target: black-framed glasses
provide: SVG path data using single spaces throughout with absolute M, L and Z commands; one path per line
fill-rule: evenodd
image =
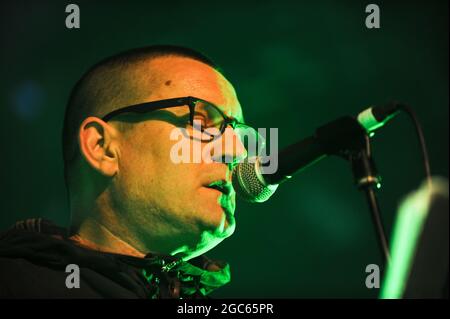
M 182 106 L 189 106 L 189 123 L 190 127 L 187 131 L 190 138 L 196 138 L 204 142 L 210 142 L 219 137 L 223 134 L 228 126 L 232 127 L 242 143 L 247 150 L 252 146 L 260 151 L 265 145 L 265 139 L 253 128 L 232 118 L 227 117 L 217 106 L 212 103 L 196 97 L 189 96 L 185 97 L 167 99 L 142 103 L 121 108 L 113 111 L 102 117 L 103 121 L 107 122 L 112 118 L 121 114 L 128 113 L 146 113 L 167 108 Z

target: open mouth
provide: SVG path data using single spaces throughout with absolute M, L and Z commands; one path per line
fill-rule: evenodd
M 233 192 L 233 188 L 231 184 L 224 181 L 216 181 L 206 186 L 209 188 L 215 189 L 219 191 L 228 196 L 229 195 Z

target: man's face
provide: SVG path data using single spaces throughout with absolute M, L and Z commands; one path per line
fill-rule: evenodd
M 177 253 L 192 258 L 212 248 L 225 238 L 231 235 L 235 228 L 235 193 L 227 194 L 207 186 L 211 183 L 221 181 L 231 184 L 231 168 L 228 164 L 216 161 L 207 164 L 203 160 L 199 163 L 174 163 L 170 156 L 172 147 L 179 141 L 170 139 L 171 132 L 177 129 L 177 119 L 186 119 L 190 109 L 185 106 L 166 109 L 141 115 L 139 121 L 134 121 L 123 135 L 120 143 L 119 170 L 114 181 L 116 204 L 121 207 L 123 222 L 127 227 L 131 240 L 143 243 L 141 250 L 173 254 Z M 242 121 L 242 111 L 233 87 L 221 74 L 205 64 L 191 59 L 179 57 L 165 57 L 154 60 L 142 68 L 151 68 L 151 74 L 158 74 L 152 78 L 152 87 L 148 89 L 148 96 L 137 103 L 178 97 L 193 96 L 206 100 L 218 106 L 226 116 Z M 245 156 L 245 151 L 238 142 L 234 148 L 224 150 L 222 154 L 210 154 L 216 159 L 225 156 L 231 156 L 239 160 Z M 236 144 L 236 136 L 229 126 L 221 138 L 212 143 L 219 143 L 231 138 Z M 192 143 L 191 139 L 187 138 L 181 143 Z M 142 82 L 142 90 L 146 90 L 145 81 Z M 207 143 L 200 143 L 203 150 Z

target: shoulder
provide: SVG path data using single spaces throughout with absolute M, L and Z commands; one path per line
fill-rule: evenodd
M 76 298 L 78 295 L 87 298 L 97 295 L 87 284 L 82 285 L 82 289 L 69 289 L 66 283 L 67 277 L 72 273 L 66 267 L 70 259 L 67 255 L 71 248 L 69 244 L 62 240 L 56 238 L 59 234 L 53 232 L 49 234 L 42 233 L 42 228 L 47 226 L 41 222 L 30 222 L 28 219 L 26 222 L 18 223 L 13 227 L 1 233 L 0 234 L 0 298 Z
M 0 297 L 5 298 L 48 298 L 53 294 L 63 290 L 65 287 L 65 280 L 66 274 L 63 272 L 35 264 L 30 261 L 23 258 L 14 258 L 0 257 Z

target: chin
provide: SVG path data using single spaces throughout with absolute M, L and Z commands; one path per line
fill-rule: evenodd
M 199 204 L 198 208 L 199 216 L 204 227 L 206 229 L 217 234 L 218 237 L 223 237 L 225 238 L 229 236 L 234 232 L 235 226 L 235 221 L 234 212 L 235 208 L 234 199 L 230 200 L 225 199 L 221 193 L 215 190 L 207 189 L 206 193 L 203 193 L 202 201 Z
M 201 230 L 211 233 L 215 237 L 224 239 L 230 236 L 234 233 L 235 227 L 235 220 L 234 213 L 230 210 L 222 208 L 219 204 L 216 203 L 210 207 L 202 212 L 202 219 L 203 229 Z
M 197 245 L 185 253 L 185 257 L 183 257 L 184 260 L 188 260 L 197 257 L 206 253 L 211 250 L 223 241 L 226 237 L 218 237 L 213 234 L 209 232 L 204 232 L 201 237 L 200 240 Z
M 212 249 L 222 242 L 225 239 L 229 237 L 234 233 L 235 229 L 235 223 L 234 216 L 227 217 L 223 210 L 222 211 L 221 218 L 206 221 L 202 221 L 203 226 L 201 230 L 199 230 L 197 239 L 195 245 L 185 246 L 178 251 L 183 253 L 181 255 L 184 260 L 188 260 L 204 254 Z

